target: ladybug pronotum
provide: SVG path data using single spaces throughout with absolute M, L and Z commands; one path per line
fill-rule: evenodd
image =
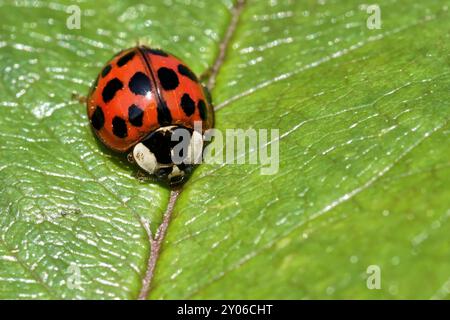
M 118 53 L 104 66 L 91 88 L 87 100 L 87 113 L 93 130 L 100 141 L 113 151 L 129 154 L 137 165 L 148 173 L 166 181 L 171 185 L 181 183 L 192 170 L 195 163 L 201 156 L 204 144 L 203 133 L 213 127 L 214 115 L 209 93 L 205 87 L 201 85 L 195 74 L 179 59 L 161 50 L 142 46 L 137 46 Z M 175 145 L 181 142 L 180 131 L 188 132 L 187 151 L 181 163 L 172 161 Z

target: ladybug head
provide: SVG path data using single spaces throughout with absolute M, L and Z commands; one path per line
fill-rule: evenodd
M 193 169 L 194 165 L 200 163 L 203 149 L 203 138 L 200 132 L 180 126 L 172 125 L 159 128 L 150 134 L 133 148 L 132 155 L 133 159 L 137 164 L 141 168 L 150 174 L 155 176 L 159 179 L 168 182 L 171 186 L 182 183 Z

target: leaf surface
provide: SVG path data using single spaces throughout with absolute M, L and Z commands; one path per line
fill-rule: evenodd
M 449 152 L 450 22 L 447 1 L 378 1 L 381 11 L 381 29 L 369 30 L 366 23 L 370 15 L 359 1 L 248 1 L 243 7 L 220 67 L 213 93 L 217 129 L 279 129 L 279 138 L 269 142 L 267 150 L 279 143 L 279 171 L 273 175 L 261 175 L 262 165 L 201 165 L 184 187 L 175 207 L 154 275 L 149 298 L 292 298 L 448 298 L 450 278 L 449 203 L 450 161 Z M 94 139 L 89 129 L 84 106 L 71 99 L 72 92 L 86 93 L 97 73 L 112 54 L 139 41 L 160 47 L 184 59 L 199 75 L 215 63 L 232 17 L 233 1 L 157 1 L 141 5 L 128 0 L 113 4 L 109 1 L 81 2 L 81 30 L 66 28 L 68 2 L 0 1 L 1 118 L 0 123 L 0 298 L 137 298 L 151 248 L 142 224 L 148 222 L 154 232 L 162 220 L 169 191 L 159 184 L 137 181 L 134 168 L 122 156 L 110 153 Z M 366 269 L 373 264 L 381 269 L 381 290 L 368 290 Z M 79 270 L 80 286 L 70 285 Z

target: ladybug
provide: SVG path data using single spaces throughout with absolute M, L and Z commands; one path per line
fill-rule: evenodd
M 94 82 L 87 97 L 87 113 L 92 129 L 99 140 L 111 150 L 122 153 L 128 153 L 129 160 L 135 163 L 146 172 L 173 185 L 183 182 L 201 158 L 204 145 L 203 133 L 214 125 L 214 113 L 209 92 L 200 82 L 188 66 L 178 58 L 159 49 L 150 48 L 146 46 L 138 46 L 117 53 L 104 67 Z M 175 153 L 180 157 L 177 161 L 173 161 Z

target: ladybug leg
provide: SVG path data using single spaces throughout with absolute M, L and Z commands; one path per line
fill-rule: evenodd
M 210 90 L 206 84 L 202 84 L 203 89 L 207 100 L 209 105 L 212 105 L 212 98 Z M 207 78 L 209 78 L 211 74 L 212 68 L 208 68 L 207 70 L 202 73 L 199 79 L 199 80 L 201 83 L 205 83 Z
M 133 163 L 135 162 L 134 160 L 133 153 L 131 152 L 127 154 L 127 159 L 129 163 Z
M 212 105 L 212 97 L 209 89 L 206 85 L 202 85 L 203 87 L 204 93 L 205 91 L 206 98 L 208 102 L 209 105 Z
M 138 169 L 136 173 L 136 177 L 139 181 L 140 182 L 144 182 L 148 179 L 148 175 L 143 171 L 139 169 Z
M 203 83 L 207 81 L 206 80 L 211 76 L 212 71 L 212 67 L 210 67 L 207 69 L 200 75 L 199 80 L 199 81 Z
M 87 97 L 85 96 L 80 95 L 79 93 L 73 92 L 71 96 L 72 100 L 74 100 L 78 101 L 78 102 L 83 104 L 87 102 Z

